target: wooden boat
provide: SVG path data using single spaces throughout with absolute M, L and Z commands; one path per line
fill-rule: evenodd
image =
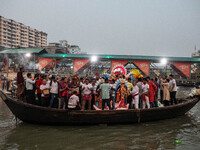
M 183 115 L 188 111 L 199 101 L 199 97 L 187 99 L 188 100 L 181 100 L 180 103 L 175 105 L 164 107 L 146 109 L 114 110 L 106 110 L 102 111 L 102 110 L 81 111 L 77 110 L 78 111 L 72 110 L 63 110 L 51 108 L 42 107 L 34 105 L 21 102 L 11 97 L 0 91 L 0 96 L 7 105 L 14 115 L 21 120 L 25 122 L 32 123 L 42 124 L 55 125 L 79 125 L 102 124 L 115 124 L 136 123 L 143 122 L 160 120 L 164 119 L 173 118 L 178 116 Z

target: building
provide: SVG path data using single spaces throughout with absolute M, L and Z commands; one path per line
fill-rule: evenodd
M 80 54 L 81 52 L 81 48 L 80 50 L 79 46 L 75 45 L 69 45 L 68 48 L 69 53 L 72 54 Z
M 46 51 L 49 53 L 63 53 L 64 54 L 69 53 L 68 50 L 68 42 L 65 40 L 60 40 L 59 42 L 61 43 L 49 43 L 47 47 L 46 45 Z
M 23 24 L 10 19 L 5 18 L 1 16 L 0 17 L 0 47 L 7 48 L 21 48 L 40 47 L 45 47 L 47 44 L 47 33 L 40 31 L 37 30 Z

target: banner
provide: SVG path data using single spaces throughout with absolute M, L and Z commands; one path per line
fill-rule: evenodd
M 5 71 L 7 71 L 8 63 L 8 62 L 5 58 L 4 63 L 5 67 Z
M 87 59 L 74 59 L 74 74 L 76 72 L 86 64 L 90 61 Z
M 39 71 L 40 71 L 52 61 L 54 59 L 48 58 L 40 58 L 39 61 Z
M 177 68 L 185 75 L 188 77 L 190 77 L 190 63 L 184 63 L 178 62 L 174 62 L 173 65 Z
M 145 73 L 145 75 L 149 75 L 149 65 L 150 65 L 149 61 L 133 61 L 133 62 L 141 71 Z
M 113 70 L 113 68 L 119 66 L 123 66 L 128 63 L 128 61 L 116 60 L 112 60 L 111 63 L 111 70 Z

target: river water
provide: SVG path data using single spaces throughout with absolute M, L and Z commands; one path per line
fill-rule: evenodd
M 2 100 L 0 100 L 0 149 L 2 150 L 6 149 L 27 150 L 60 150 L 64 149 L 69 150 L 76 149 L 91 150 L 114 149 L 124 150 L 129 149 L 142 149 L 140 150 L 158 149 L 198 150 L 200 149 L 200 102 L 184 116 L 179 117 L 172 119 L 145 123 L 124 125 L 109 125 L 81 126 L 53 126 L 35 125 L 21 122 L 17 126 L 14 117 Z M 177 97 L 185 97 L 190 91 L 190 89 L 182 87 L 179 87 L 179 92 Z M 174 144 L 174 140 L 179 140 L 183 143 L 179 144 Z

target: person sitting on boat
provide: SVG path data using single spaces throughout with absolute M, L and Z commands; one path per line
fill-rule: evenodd
M 36 81 L 33 79 L 32 78 L 31 73 L 27 73 L 26 86 L 26 99 L 27 103 L 33 104 L 37 104 L 35 102 L 35 91 L 33 89 L 33 85 L 34 85 Z
M 83 97 L 82 106 L 82 110 L 86 110 L 85 109 L 86 102 L 88 102 L 88 109 L 91 110 L 91 97 L 93 89 L 92 85 L 89 83 L 89 79 L 86 79 L 85 82 L 86 83 L 82 85 Z
M 139 105 L 139 87 L 137 85 L 136 81 L 133 81 L 133 84 L 132 91 L 130 91 L 132 98 L 131 108 L 133 108 L 133 104 L 134 104 L 134 108 L 137 109 L 138 109 Z
M 49 100 L 50 92 L 50 88 L 49 84 L 48 84 L 46 79 L 43 79 L 42 82 L 41 86 L 40 84 L 41 96 L 41 106 L 46 107 L 50 106 L 49 105 Z
M 81 108 L 81 106 L 79 102 L 79 97 L 77 95 L 77 91 L 73 91 L 73 92 L 68 101 L 68 109 L 71 110 L 80 110 Z
M 149 76 L 145 79 L 147 79 L 149 87 L 149 96 L 148 94 L 149 98 L 149 102 L 151 107 L 152 107 L 155 100 L 156 100 L 155 97 L 155 92 L 157 91 L 157 87 L 152 80 L 151 81 Z
M 163 100 L 164 106 L 169 106 L 170 98 L 170 94 L 169 89 L 170 85 L 169 84 L 169 79 L 166 79 L 165 83 L 161 82 L 161 84 L 163 88 Z
M 147 82 L 147 80 L 145 77 L 143 80 L 142 89 L 141 100 L 142 98 L 143 109 L 147 108 L 146 107 L 147 105 L 148 110 L 150 108 L 149 99 L 149 86 Z

